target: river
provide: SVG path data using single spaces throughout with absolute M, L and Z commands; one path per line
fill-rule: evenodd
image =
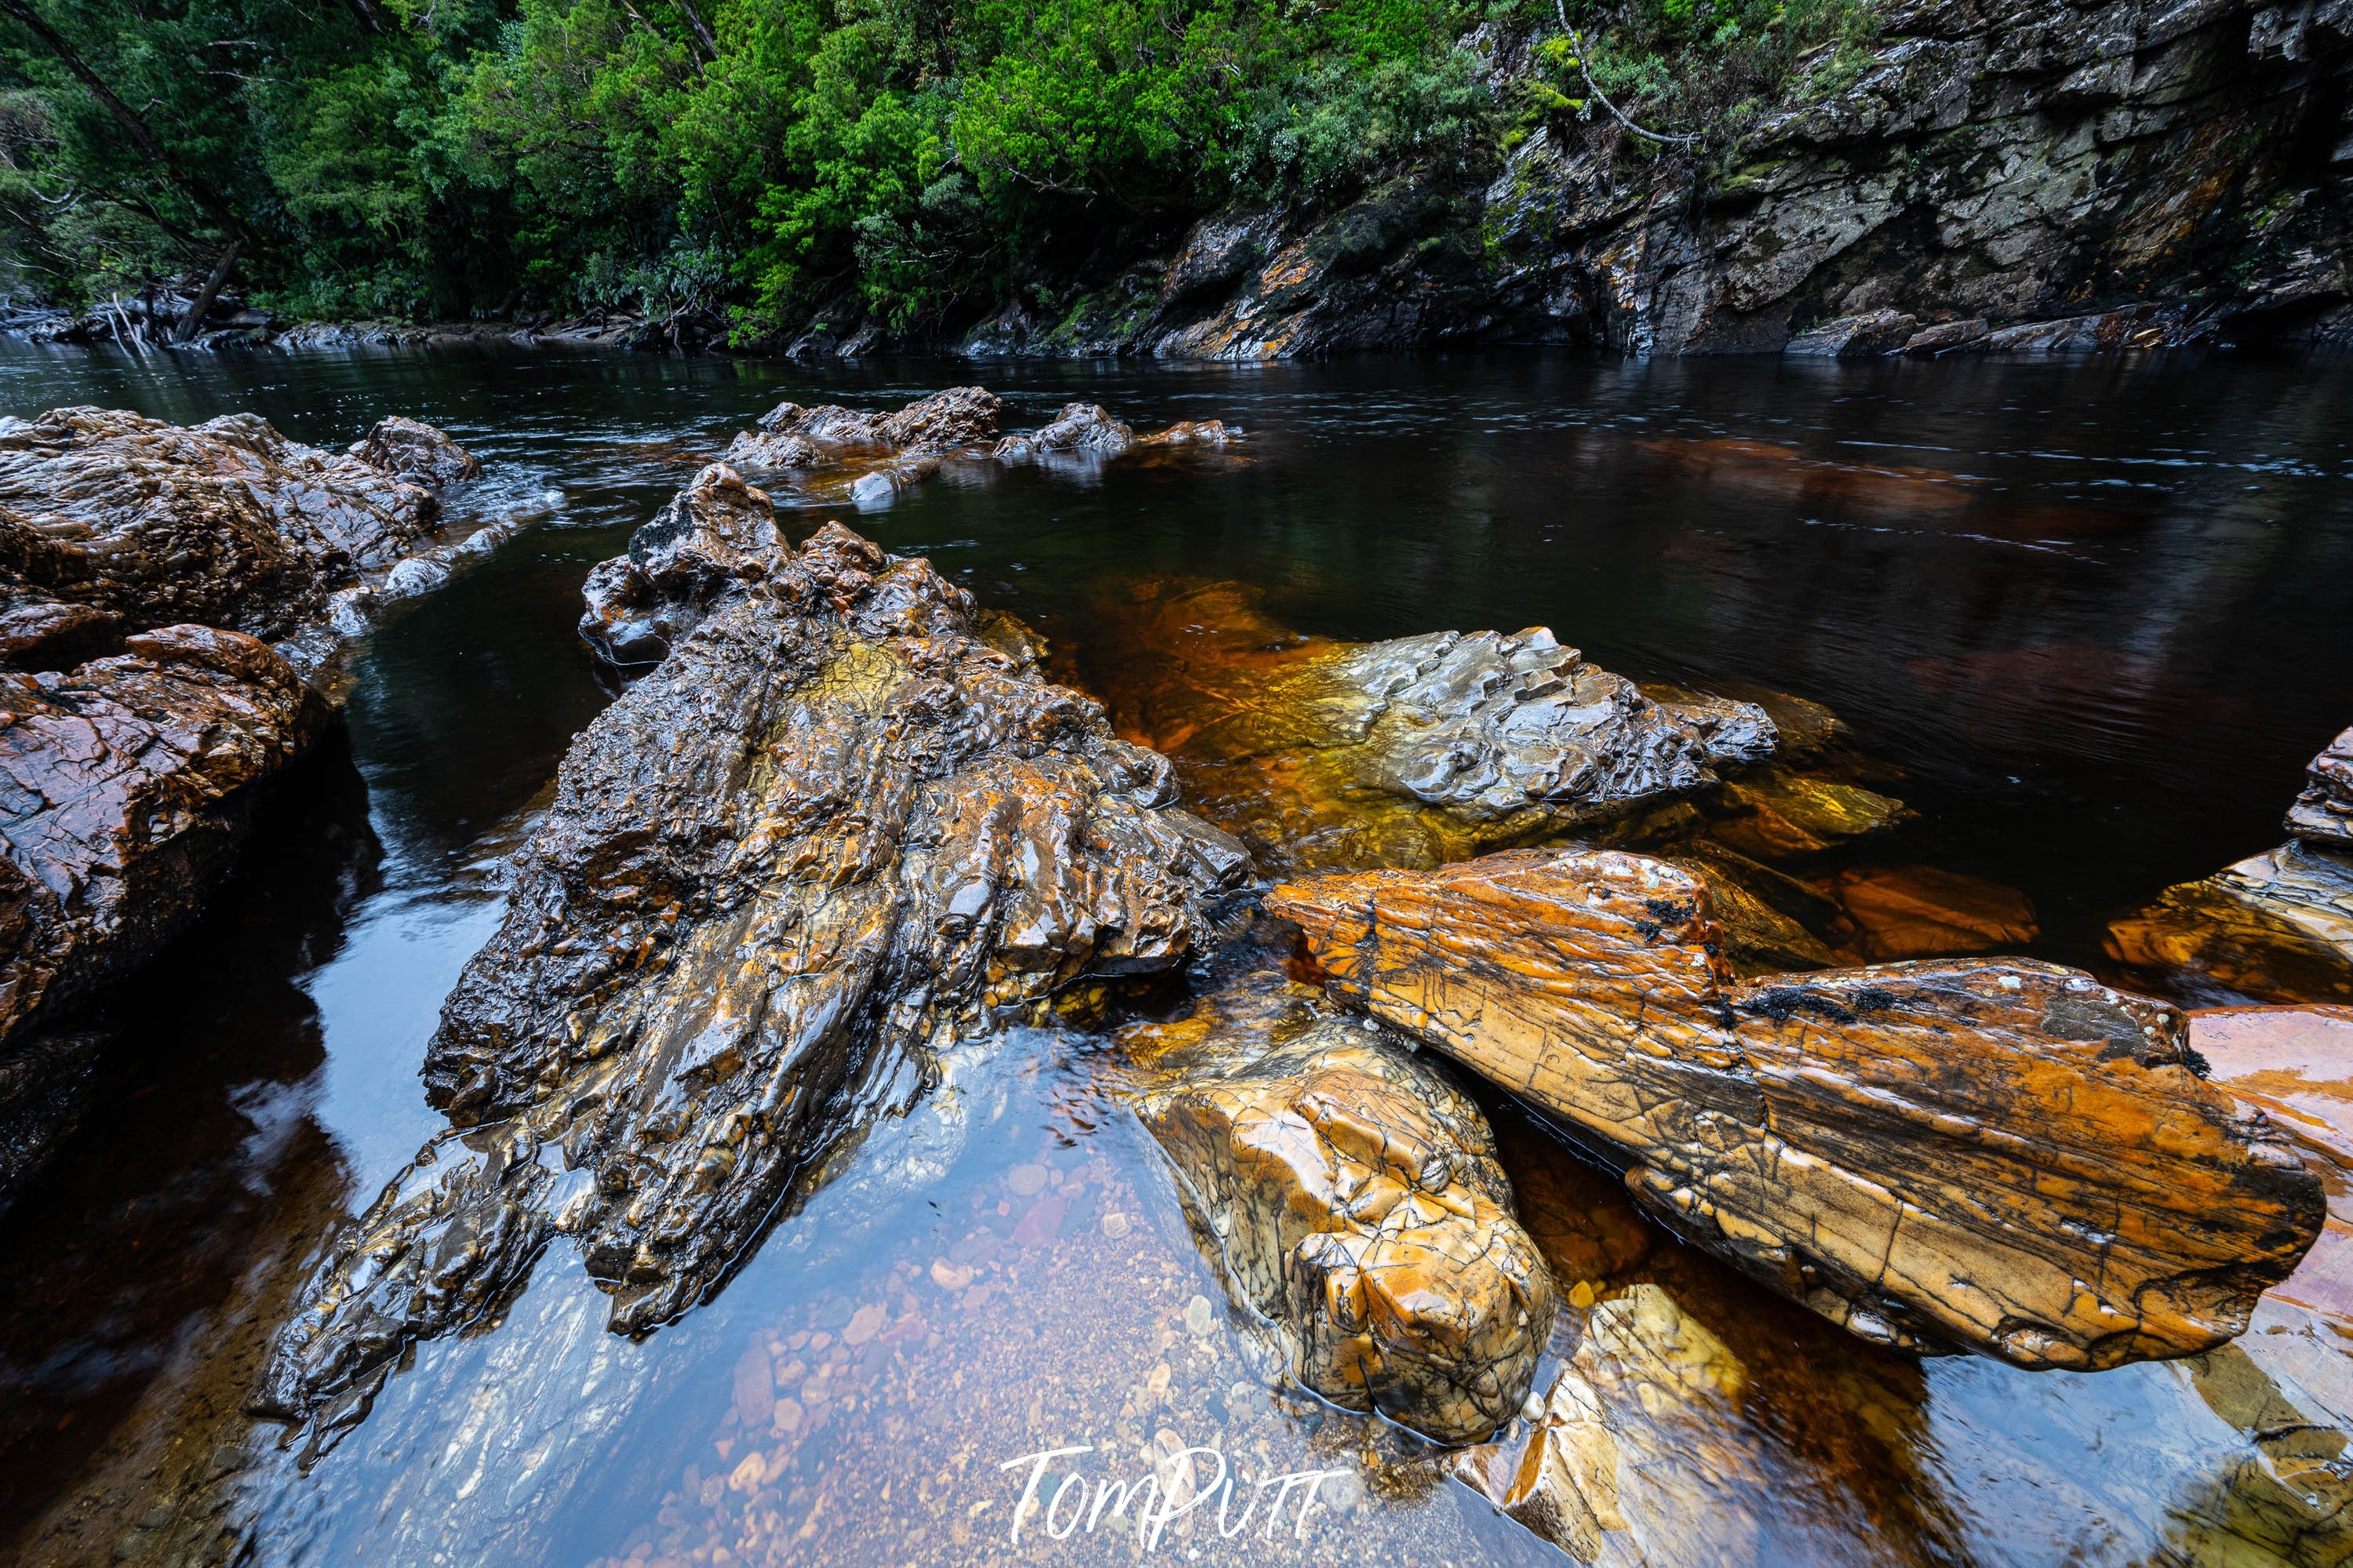
M 581 579 L 736 431 L 781 398 L 888 408 L 957 381 L 984 380 L 1019 428 L 1081 397 L 1141 426 L 1214 416 L 1248 432 L 1225 461 L 1187 468 L 954 469 L 881 509 L 791 508 L 795 535 L 833 515 L 1040 626 L 1082 682 L 1109 589 L 1157 575 L 1242 580 L 1289 626 L 1348 638 L 1544 623 L 1607 668 L 1642 679 L 1757 682 L 1830 705 L 1919 815 L 1880 854 L 1995 880 L 2031 898 L 2041 956 L 2099 968 L 2104 925 L 2172 884 L 2270 846 L 2311 753 L 2353 717 L 2353 363 L 2171 355 L 1840 363 L 1726 360 L 1620 363 L 1533 355 L 1187 368 L 877 362 L 819 369 L 764 361 L 478 352 L 131 355 L 0 349 L 0 413 L 100 403 L 185 423 L 249 409 L 297 438 L 339 447 L 391 412 L 442 426 L 484 462 L 481 505 L 530 519 L 524 532 L 436 595 L 404 606 L 355 655 L 345 731 L 278 791 L 241 870 L 197 928 L 133 986 L 99 1108 L 0 1224 L 0 1555 L 28 1563 L 144 1562 L 889 1564 L 1050 1562 L 1543 1563 L 1561 1557 L 1433 1469 L 1404 1435 L 1269 1388 L 1151 1142 L 1106 1087 L 1104 1039 L 1071 1029 L 1018 1031 L 961 1054 L 936 1101 L 880 1127 L 708 1305 L 639 1342 L 602 1332 L 603 1302 L 560 1242 L 499 1325 L 414 1352 L 364 1421 L 321 1455 L 285 1447 L 238 1407 L 315 1250 L 441 1127 L 415 1077 L 443 994 L 499 919 L 501 859 L 519 840 L 571 738 L 613 697 L 575 633 Z M 1880 1352 L 1749 1286 L 1637 1219 L 1614 1187 L 1504 1105 L 1492 1106 L 1523 1203 L 1608 1257 L 1610 1286 L 1659 1285 L 1685 1318 L 1681 1381 L 1641 1395 L 1655 1426 L 1635 1499 L 1656 1517 L 1652 1563 L 2101 1563 L 2338 1561 L 2335 1504 L 2279 1482 L 2281 1411 L 2330 1436 L 2353 1415 L 2353 1372 L 2313 1319 L 2264 1317 L 2245 1352 L 2083 1375 Z M 1215 1447 L 1252 1475 L 1327 1471 L 1308 1521 L 1189 1515 L 1156 1542 L 1016 1518 L 1034 1453 L 1042 1490 L 1136 1475 L 1150 1445 Z

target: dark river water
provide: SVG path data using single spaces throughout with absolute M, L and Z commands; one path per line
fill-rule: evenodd
M 1830 705 L 1917 812 L 1892 855 L 2021 889 L 2040 914 L 2039 955 L 2098 967 L 2105 923 L 2174 883 L 2273 845 L 2305 763 L 2353 712 L 2353 363 L 2164 357 L 1841 365 L 1496 358 L 1182 369 L 879 363 L 823 370 L 716 359 L 434 353 L 132 358 L 0 350 L 0 412 L 91 402 L 185 422 L 249 409 L 298 438 L 340 447 L 389 412 L 441 425 L 489 470 L 470 505 L 533 520 L 498 553 L 394 616 L 355 657 L 346 732 L 289 780 L 206 921 L 114 1005 L 123 1031 L 100 1103 L 45 1176 L 0 1221 L 0 1555 L 26 1563 L 813 1563 L 1560 1562 L 1561 1556 L 1400 1451 L 1398 1435 L 1267 1391 L 1147 1138 L 1101 1084 L 1099 1038 L 1022 1031 L 964 1053 L 938 1103 L 883 1127 L 710 1305 L 639 1343 L 602 1332 L 603 1301 L 559 1243 L 502 1323 L 416 1352 L 359 1428 L 308 1466 L 239 1408 L 314 1250 L 439 1128 L 416 1077 L 442 996 L 500 915 L 498 872 L 575 734 L 611 700 L 575 633 L 581 579 L 736 431 L 781 398 L 888 408 L 955 381 L 986 380 L 1018 428 L 1082 396 L 1141 426 L 1215 416 L 1249 433 L 1224 468 L 952 472 L 876 510 L 799 510 L 796 535 L 829 514 L 940 568 L 1086 658 L 1093 606 L 1118 583 L 1165 574 L 1247 581 L 1290 626 L 1347 638 L 1546 623 L 1603 666 L 1640 679 L 1757 682 Z M 1641 1393 L 1651 1446 L 1631 1470 L 1650 1563 L 2334 1563 L 2344 1552 L 2259 1444 L 2289 1407 L 2324 1426 L 2353 1416 L 2353 1374 L 2309 1320 L 2260 1321 L 2261 1351 L 2084 1376 L 1882 1353 L 1747 1287 L 1635 1220 L 1613 1188 L 1497 1106 L 1522 1204 L 1609 1241 L 1610 1287 L 1657 1286 L 1684 1314 L 1689 1378 Z M 1338 1478 L 1308 1525 L 1220 1534 L 1206 1513 L 1140 1545 L 1134 1532 L 1010 1533 L 1028 1454 L 1092 1445 L 1045 1476 L 1134 1474 L 1152 1446 L 1214 1444 L 1255 1472 L 1324 1468 Z M 1016 1226 L 1040 1190 L 1058 1200 L 1055 1225 Z

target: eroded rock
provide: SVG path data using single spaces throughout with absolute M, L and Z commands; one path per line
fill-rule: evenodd
M 480 466 L 464 448 L 438 428 L 404 416 L 393 416 L 380 420 L 368 435 L 347 448 L 347 455 L 395 478 L 427 487 L 447 486 L 480 478 Z
M 1032 433 L 1007 437 L 997 444 L 993 453 L 1000 462 L 1019 462 L 1054 455 L 1082 455 L 1109 458 L 1124 454 L 1138 443 L 1133 427 L 1113 417 L 1098 405 L 1073 402 L 1064 406 L 1054 419 Z
M 2283 1002 L 2353 1002 L 2353 858 L 2293 841 L 2274 850 L 2245 859 L 2206 879 L 2168 888 L 2150 907 L 2110 925 L 2105 942 L 2109 954 L 2122 962 L 2158 973 L 2192 992 L 2218 990 L 2243 997 Z
M 723 599 L 740 596 L 778 560 L 779 540 L 771 500 L 724 464 L 708 466 L 630 539 L 628 552 L 592 567 L 583 590 L 586 605 L 579 632 L 603 657 L 622 667 L 658 663 Z
M 1128 735 L 1176 756 L 1204 814 L 1246 836 L 1263 864 L 1281 869 L 1436 863 L 1598 823 L 1637 803 L 1662 800 L 1715 784 L 1717 763 L 1752 759 L 1768 746 L 1773 723 L 1757 706 L 1716 700 L 1691 708 L 1655 700 L 1537 626 L 1516 634 L 1441 632 L 1368 645 L 1303 637 L 1270 620 L 1252 592 L 1233 584 L 1154 583 L 1112 608 L 1125 626 L 1089 664 Z
M 1548 1268 L 1518 1223 L 1485 1118 L 1457 1088 L 1393 1039 L 1275 997 L 1234 1009 L 1213 996 L 1196 1011 L 1209 1027 L 1171 1050 L 1188 1031 L 1152 1028 L 1159 1067 L 1181 1066 L 1178 1080 L 1145 1095 L 1141 1113 L 1181 1174 L 1238 1299 L 1277 1328 L 1297 1382 L 1344 1408 L 1377 1411 L 1442 1442 L 1473 1441 L 1493 1432 L 1519 1408 L 1553 1323 L 1554 1287 Z
M 149 956 L 188 923 L 227 866 L 248 824 L 256 786 L 310 747 L 328 723 L 327 705 L 282 658 L 256 638 L 193 624 L 132 634 L 121 654 L 90 661 L 66 674 L 0 672 L 0 830 L 8 848 L 0 877 L 0 1194 L 36 1165 L 73 1113 L 99 1037 L 48 1028 L 68 1007 Z
M 801 1184 L 868 1119 L 921 1091 L 934 1047 L 1007 1018 L 1086 1006 L 1108 982 L 1177 964 L 1208 940 L 1208 905 L 1243 868 L 1239 846 L 1178 809 L 1166 762 L 1114 738 L 1099 708 L 983 638 L 971 598 L 933 572 L 829 523 L 797 552 L 779 549 L 575 742 L 539 832 L 517 859 L 508 916 L 452 992 L 424 1067 L 429 1098 L 454 1121 L 332 1252 L 273 1360 L 261 1404 L 280 1416 L 353 1420 L 405 1345 L 478 1321 L 512 1296 L 552 1233 L 572 1235 L 621 1332 L 650 1330 L 715 1290 Z
M 33 421 L 0 419 L 0 556 L 11 598 L 56 600 L 116 616 L 126 631 L 195 621 L 271 640 L 288 637 L 322 615 L 328 595 L 368 568 L 387 567 L 406 553 L 439 514 L 432 495 L 353 458 L 334 456 L 286 439 L 256 416 L 236 414 L 185 429 L 125 412 L 78 407 L 52 411 Z
M 1299 922 L 1333 989 L 1557 1115 L 1579 1140 L 1624 1162 L 1629 1189 L 1652 1214 L 1782 1293 L 1867 1338 L 1900 1345 L 1953 1342 L 2025 1365 L 2091 1370 L 2205 1350 L 2242 1331 L 2256 1295 L 2291 1271 L 2321 1228 L 2322 1188 L 2281 1134 L 2198 1079 L 2178 1012 L 2059 966 L 2021 960 L 1921 962 L 1734 982 L 1704 882 L 1644 855 L 1522 852 L 1427 872 L 1368 872 L 1291 884 L 1268 896 L 1269 911 Z
M 2353 727 L 2337 736 L 2310 764 L 2307 785 L 2289 810 L 2286 825 L 2290 832 L 2314 847 L 2353 851 Z

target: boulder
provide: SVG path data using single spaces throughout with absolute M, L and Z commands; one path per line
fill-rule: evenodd
M 1783 350 L 1786 355 L 1803 357 L 1855 358 L 1876 356 L 1901 351 L 1919 331 L 1918 318 L 1889 308 L 1826 321 L 1791 338 Z
M 961 448 L 984 446 L 996 437 L 1001 400 L 982 387 L 954 387 L 925 396 L 891 414 L 866 413 L 830 404 L 811 409 L 786 401 L 757 420 L 760 433 L 769 437 L 797 437 L 811 447 L 881 447 L 909 455 L 934 455 Z M 749 432 L 738 437 L 728 461 L 743 460 L 759 466 L 787 468 L 814 466 L 802 461 L 772 461 L 761 466 L 754 452 L 773 457 L 798 456 L 801 448 L 773 440 L 765 445 Z
M 2016 889 L 1982 879 L 1926 867 L 1861 866 L 1843 868 L 1822 880 L 1822 890 L 1840 906 L 1858 932 L 1853 943 L 1863 959 L 1873 963 L 1988 952 L 2023 946 L 2038 939 L 2040 929 L 2031 900 Z
M 324 1258 L 273 1359 L 259 1405 L 288 1419 L 353 1420 L 405 1347 L 501 1312 L 553 1234 L 572 1236 L 619 1332 L 649 1331 L 712 1294 L 849 1136 L 919 1093 L 947 1041 L 1089 1006 L 1113 984 L 1180 964 L 1210 939 L 1210 907 L 1245 867 L 1239 845 L 1178 809 L 1166 760 L 1116 740 L 1097 704 L 1048 680 L 925 561 L 899 559 L 834 523 L 795 552 L 738 536 L 739 578 L 660 663 L 579 736 L 561 768 L 554 802 L 515 861 L 506 919 L 459 980 L 425 1057 L 427 1093 L 453 1121 Z
M 1088 673 L 1106 694 L 1125 734 L 1176 755 L 1204 813 L 1243 834 L 1270 869 L 1435 863 L 1600 823 L 1641 803 L 1663 801 L 1715 784 L 1716 764 L 1753 758 L 1769 745 L 1772 721 L 1754 704 L 1712 701 L 1690 708 L 1655 700 L 1537 626 L 1515 634 L 1442 632 L 1367 645 L 1305 637 L 1272 622 L 1251 592 L 1235 584 L 1144 584 L 1107 613 L 1124 626 L 1090 658 Z
M 2290 832 L 2305 842 L 2316 847 L 2353 851 L 2353 728 L 2349 728 L 2337 736 L 2310 764 L 2307 785 L 2289 810 L 2286 825 Z
M 1206 1038 L 1189 1040 L 1184 1071 L 1142 1098 L 1142 1116 L 1173 1162 L 1236 1298 L 1280 1333 L 1293 1379 L 1342 1408 L 1373 1410 L 1443 1443 L 1482 1440 L 1511 1418 L 1525 1395 L 1553 1323 L 1554 1289 L 1549 1270 L 1514 1215 L 1511 1194 L 1483 1115 L 1445 1076 L 1391 1037 L 1293 1003 L 1288 1016 L 1255 1018 L 1213 995 L 1196 1010 L 1209 1022 Z M 1172 1065 L 1164 1038 L 1156 1065 Z
M 127 631 L 195 621 L 271 640 L 289 637 L 322 615 L 327 596 L 369 568 L 387 567 L 407 553 L 439 514 L 432 495 L 362 462 L 288 441 L 257 416 L 227 416 L 185 429 L 124 412 L 81 407 L 53 410 L 34 421 L 0 417 L 0 586 L 14 599 L 52 599 L 114 616 Z
M 2277 849 L 2242 860 L 2206 879 L 2168 888 L 2151 906 L 2109 925 L 2105 945 L 2111 958 L 2160 973 L 2186 991 L 2281 1002 L 2353 1002 L 2353 858 L 2293 840 Z
M 0 827 L 8 850 L 0 870 L 0 1195 L 14 1189 L 69 1123 L 100 1037 L 53 1027 L 70 1006 L 145 959 L 188 924 L 226 868 L 249 820 L 256 787 L 311 745 L 328 724 L 327 704 L 269 647 L 239 633 L 183 624 L 130 635 L 121 654 L 90 661 L 66 674 L 0 672 Z
M 1145 447 L 1177 447 L 1198 446 L 1221 447 L 1240 437 L 1240 431 L 1228 427 L 1222 421 L 1213 419 L 1205 422 L 1181 421 L 1159 431 L 1148 433 L 1135 437 L 1135 445 Z
M 347 455 L 396 479 L 428 487 L 447 486 L 480 478 L 480 466 L 464 448 L 438 428 L 404 416 L 393 416 L 380 420 L 365 437 L 347 447 Z
M 2292 1270 L 2322 1226 L 2323 1191 L 2283 1134 L 2200 1079 L 2177 1011 L 2060 966 L 2021 960 L 1921 962 L 1734 981 L 1703 880 L 1645 855 L 1523 851 L 1426 872 L 1376 870 L 1276 888 L 1268 912 L 1295 921 L 1332 990 L 1542 1107 L 1594 1152 L 1618 1162 L 1636 1199 L 1673 1228 L 1773 1288 L 1867 1339 L 1900 1345 L 1957 1343 L 2026 1366 L 2092 1370 L 2202 1351 L 2242 1332 L 2256 1296 Z
M 1081 455 L 1104 458 L 1120 456 L 1137 444 L 1133 427 L 1112 417 L 1101 405 L 1073 402 L 1065 405 L 1052 421 L 1033 433 L 1007 437 L 997 444 L 993 454 L 1001 462 L 1018 462 L 1052 455 Z
M 586 606 L 578 630 L 596 652 L 617 667 L 645 667 L 658 663 L 721 602 L 739 598 L 777 562 L 780 539 L 770 498 L 725 464 L 707 466 L 650 521 L 632 534 L 627 553 L 593 566 L 582 590 Z
M 1613 1568 L 1658 1568 L 1758 1559 L 1759 1522 L 1739 1501 L 1765 1478 L 1765 1458 L 1737 1415 L 1750 1382 L 1747 1370 L 1730 1347 L 1656 1282 L 1644 1281 L 1596 1305 L 1572 1355 L 1559 1369 L 1528 1429 L 1514 1443 L 1464 1449 L 1450 1458 L 1447 1468 L 1506 1514 L 1580 1562 Z
M 724 462 L 738 468 L 778 472 L 818 468 L 827 461 L 823 452 L 811 439 L 795 433 L 773 434 L 764 431 L 746 431 L 737 434 L 725 452 Z

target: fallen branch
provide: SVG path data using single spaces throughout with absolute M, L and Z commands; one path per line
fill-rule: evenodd
M 1672 134 L 1655 132 L 1637 124 L 1601 92 L 1591 73 L 1586 58 L 1587 52 L 1579 33 L 1567 20 L 1564 0 L 1555 0 L 1556 15 L 1572 46 L 1578 68 L 1591 98 L 1601 104 L 1623 127 L 1635 135 L 1658 142 L 1671 144 L 1692 144 L 1701 140 L 1700 134 Z

